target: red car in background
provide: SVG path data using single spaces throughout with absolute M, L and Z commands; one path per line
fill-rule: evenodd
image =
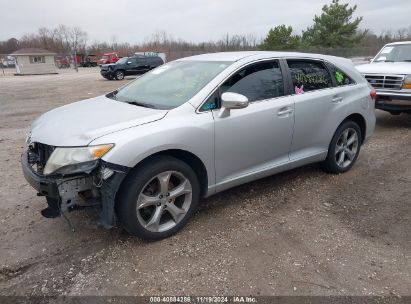
M 102 64 L 105 64 L 116 63 L 120 58 L 116 52 L 110 52 L 112 53 L 107 53 L 103 54 L 102 58 L 98 61 L 98 63 L 101 67 Z

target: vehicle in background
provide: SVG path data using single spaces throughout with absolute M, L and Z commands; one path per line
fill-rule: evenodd
M 87 54 L 89 55 L 82 55 L 81 59 L 80 66 L 85 67 L 96 67 L 97 65 L 97 56 L 92 54 Z
M 56 63 L 57 67 L 61 69 L 62 68 L 69 68 L 75 64 L 79 67 L 96 67 L 97 65 L 97 56 L 92 54 L 78 54 L 75 56 L 68 56 L 70 55 L 64 56 L 57 56 Z
M 163 60 L 159 57 L 148 57 L 141 55 L 137 55 L 132 57 L 126 57 L 122 58 L 114 64 L 106 64 L 101 66 L 100 72 L 103 77 L 110 80 L 116 79 L 117 80 L 122 80 L 125 76 L 132 75 L 136 75 L 143 74 L 148 71 L 153 69 L 163 64 Z
M 110 52 L 112 53 L 107 53 L 103 54 L 102 58 L 98 61 L 98 65 L 108 64 L 115 63 L 120 59 L 120 58 L 116 52 Z
M 375 107 L 395 115 L 402 113 L 407 113 L 411 114 L 411 41 L 392 43 L 385 45 L 375 57 L 370 61 L 372 63 L 355 66 L 358 70 L 376 90 L 377 98 Z
M 57 67 L 60 69 L 66 68 L 70 68 L 71 58 L 70 56 L 57 56 L 56 63 Z
M 46 217 L 65 216 L 66 212 L 98 205 L 101 209 L 101 222 L 107 228 L 111 228 L 117 219 L 129 233 L 144 239 L 158 240 L 170 236 L 182 228 L 195 213 L 200 199 L 248 182 L 311 163 L 320 162 L 326 171 L 336 174 L 347 172 L 355 164 L 362 145 L 372 136 L 375 127 L 374 90 L 358 72 L 348 59 L 330 56 L 287 52 L 259 52 L 255 51 L 206 54 L 177 60 L 155 69 L 114 91 L 105 95 L 63 106 L 46 113 L 34 121 L 27 137 L 28 148 L 21 158 L 24 176 L 40 195 L 45 197 L 49 206 L 41 212 Z M 126 58 L 122 65 L 136 58 Z
M 15 58 L 11 56 L 7 56 L 2 62 L 3 67 L 12 68 L 10 67 L 15 67 L 16 63 L 16 62 Z
M 164 63 L 168 62 L 166 60 L 166 55 L 165 53 L 153 52 L 136 52 L 135 55 L 142 55 L 148 57 L 160 57 L 163 61 Z

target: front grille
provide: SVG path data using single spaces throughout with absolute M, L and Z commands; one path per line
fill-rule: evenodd
M 403 84 L 404 76 L 390 75 L 377 75 L 373 74 L 371 75 L 364 75 L 364 76 L 367 80 L 374 88 L 379 89 L 401 90 Z
M 29 164 L 33 166 L 37 173 L 42 174 L 45 166 L 49 158 L 53 151 L 54 151 L 55 147 L 47 145 L 40 143 L 34 143 L 30 145 L 28 153 L 28 160 Z

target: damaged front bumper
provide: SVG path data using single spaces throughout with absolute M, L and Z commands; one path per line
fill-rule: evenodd
M 21 155 L 21 163 L 24 176 L 30 185 L 38 191 L 38 195 L 46 197 L 50 208 L 57 208 L 58 213 L 69 212 L 78 209 L 97 206 L 101 207 L 101 222 L 105 228 L 112 228 L 115 222 L 114 208 L 116 195 L 121 183 L 129 171 L 128 167 L 121 166 L 105 162 L 101 160 L 96 162 L 94 168 L 87 173 L 83 172 L 71 174 L 61 174 L 41 175 L 35 171 L 29 161 L 29 156 L 27 151 Z

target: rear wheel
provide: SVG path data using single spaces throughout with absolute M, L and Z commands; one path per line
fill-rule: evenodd
M 346 121 L 341 124 L 336 131 L 330 144 L 327 157 L 323 164 L 323 168 L 328 172 L 337 174 L 346 172 L 351 169 L 358 157 L 360 151 L 362 140 L 360 127 L 353 121 Z
M 117 213 L 122 224 L 129 233 L 143 239 L 150 240 L 157 240 L 165 238 L 179 231 L 188 221 L 197 209 L 200 191 L 199 183 L 196 175 L 192 169 L 185 163 L 172 157 L 164 156 L 157 156 L 132 171 L 122 186 L 119 194 L 116 206 Z

